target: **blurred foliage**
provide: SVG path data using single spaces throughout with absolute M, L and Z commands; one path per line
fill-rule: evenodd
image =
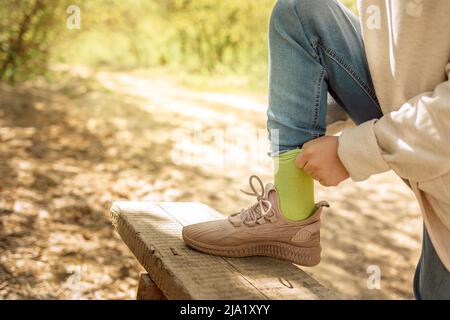
M 267 72 L 267 30 L 270 11 L 277 0 L 95 0 L 79 0 L 75 2 L 66 0 L 0 0 L 0 78 L 12 81 L 30 78 L 44 72 L 50 59 L 50 63 L 81 64 L 96 68 L 103 67 L 110 69 L 148 68 L 162 66 L 192 74 L 231 74 L 250 75 L 258 79 L 264 79 Z M 66 8 L 71 4 L 77 4 L 81 9 L 81 30 L 70 30 L 64 26 L 68 15 Z M 345 4 L 355 10 L 355 0 L 342 0 Z
M 356 14 L 358 14 L 357 7 L 357 0 L 340 0 L 341 2 L 349 8 Z
M 142 1 L 99 0 L 82 2 L 83 22 L 82 30 L 60 46 L 58 61 L 65 62 L 86 63 L 97 66 L 108 66 L 116 68 L 150 67 L 163 65 L 180 66 L 191 71 L 217 71 L 224 68 L 232 70 L 243 68 L 250 70 L 256 67 L 255 63 L 264 63 L 267 57 L 267 29 L 268 17 L 275 0 L 229 0 L 225 1 L 209 0 L 164 0 Z
M 0 0 L 0 80 L 4 80 L 12 82 L 18 81 L 32 77 L 37 74 L 41 74 L 46 70 L 49 53 L 49 49 L 53 38 L 57 30 L 56 25 L 57 17 L 59 13 L 58 4 L 59 0 Z

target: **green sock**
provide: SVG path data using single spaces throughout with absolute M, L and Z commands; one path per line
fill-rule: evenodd
M 290 220 L 299 221 L 308 218 L 314 211 L 315 204 L 314 201 L 314 187 L 312 177 L 295 165 L 296 156 L 302 151 L 300 148 L 282 153 L 274 157 L 275 163 L 275 186 L 279 194 L 281 211 L 284 217 Z

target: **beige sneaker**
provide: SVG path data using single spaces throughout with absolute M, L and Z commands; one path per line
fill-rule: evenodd
M 275 186 L 269 183 L 265 188 L 260 178 L 256 176 L 251 176 L 249 182 L 253 193 L 243 192 L 257 197 L 257 202 L 249 208 L 230 216 L 226 219 L 206 222 L 185 226 L 182 231 L 182 235 L 186 244 L 199 251 L 215 255 L 231 257 L 265 256 L 278 258 L 290 261 L 303 266 L 313 266 L 318 264 L 321 258 L 320 233 L 321 223 L 320 219 L 322 207 L 329 206 L 327 202 L 323 201 L 316 204 L 316 212 L 306 220 L 297 222 L 285 219 L 279 210 L 279 199 Z M 261 190 L 259 195 L 254 185 L 254 179 L 259 183 Z

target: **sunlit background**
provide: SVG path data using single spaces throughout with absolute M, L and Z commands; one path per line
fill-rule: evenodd
M 265 111 L 267 104 L 267 30 L 269 15 L 276 0 L 117 0 L 75 1 L 49 0 L 0 0 L 0 299 L 134 299 L 141 268 L 111 227 L 108 211 L 113 200 L 184 201 L 201 201 L 227 215 L 253 202 L 238 190 L 246 187 L 248 175 L 257 173 L 267 182 L 271 181 L 272 163 L 266 156 Z M 335 188 L 317 187 L 317 200 L 329 200 L 332 206 L 324 215 L 323 244 L 323 262 L 317 267 L 304 269 L 317 279 L 346 298 L 412 299 L 411 285 L 414 268 L 419 255 L 421 226 L 419 209 L 407 187 L 393 173 L 386 173 L 357 184 L 348 181 Z M 370 290 L 367 286 L 369 266 L 378 266 L 381 271 L 381 290 Z M 344 2 L 356 13 L 355 1 Z

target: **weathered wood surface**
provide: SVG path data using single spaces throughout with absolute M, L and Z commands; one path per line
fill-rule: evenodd
M 147 273 L 140 274 L 140 278 L 136 296 L 137 301 L 138 300 L 165 300 L 167 299 L 165 295 L 163 293 L 153 281 Z
M 115 202 L 110 210 L 113 224 L 123 240 L 145 269 L 153 281 L 168 299 L 335 299 L 336 295 L 294 264 L 280 260 L 262 257 L 236 258 L 230 258 L 218 257 L 201 253 L 187 247 L 182 240 L 181 233 L 182 226 L 198 222 L 224 218 L 220 213 L 203 204 L 197 203 L 162 203 L 140 202 Z

